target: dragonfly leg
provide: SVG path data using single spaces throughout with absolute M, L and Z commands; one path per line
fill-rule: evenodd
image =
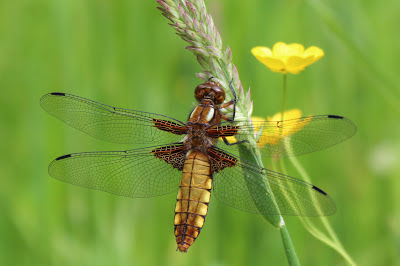
M 220 108 L 225 108 L 233 104 L 233 113 L 232 118 L 227 117 L 227 116 L 224 115 L 221 117 L 229 122 L 233 122 L 235 118 L 235 114 L 236 108 L 237 98 L 236 93 L 232 85 L 233 81 L 233 79 L 232 79 L 229 84 L 229 86 L 231 90 L 234 97 L 235 98 L 228 102 L 223 104 Z
M 221 118 L 229 122 L 233 122 L 235 120 L 231 118 L 226 115 L 223 115 L 222 113 Z

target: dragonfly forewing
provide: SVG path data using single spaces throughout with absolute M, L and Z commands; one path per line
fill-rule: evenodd
M 262 156 L 269 157 L 285 157 L 298 156 L 325 149 L 340 143 L 350 138 L 355 134 L 357 129 L 354 123 L 345 117 L 333 115 L 319 115 L 281 121 L 274 121 L 254 122 L 246 121 L 229 123 L 221 123 L 220 127 L 228 125 L 238 127 L 238 132 L 233 142 L 247 139 L 254 136 L 254 132 L 262 131 L 259 136 L 257 143 Z M 232 151 L 238 151 L 238 145 L 226 145 L 220 141 L 218 147 Z
M 43 96 L 40 102 L 43 109 L 68 125 L 77 129 L 93 137 L 106 141 L 124 144 L 149 144 L 153 145 L 177 142 L 181 140 L 186 132 L 185 124 L 175 119 L 162 115 L 139 111 L 114 107 L 103 104 L 74 95 L 63 93 L 50 93 Z

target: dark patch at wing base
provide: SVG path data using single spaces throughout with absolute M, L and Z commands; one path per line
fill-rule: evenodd
M 208 154 L 211 160 L 211 165 L 213 173 L 216 173 L 222 170 L 227 167 L 232 167 L 236 166 L 237 160 L 238 159 L 224 152 L 223 150 L 215 148 L 209 148 L 208 150 Z
M 163 160 L 167 163 L 171 165 L 179 170 L 182 170 L 185 162 L 186 150 L 185 150 L 183 145 L 181 144 L 178 144 L 174 145 L 170 145 L 157 148 L 152 150 L 152 152 L 156 158 Z
M 156 128 L 157 128 L 160 130 L 168 132 L 179 135 L 187 134 L 187 128 L 184 126 L 182 126 L 174 122 L 166 120 L 154 119 L 153 120 Z
M 227 137 L 234 136 L 237 134 L 239 127 L 240 126 L 223 125 L 225 126 L 218 126 L 212 127 L 207 130 L 207 136 L 213 138 Z

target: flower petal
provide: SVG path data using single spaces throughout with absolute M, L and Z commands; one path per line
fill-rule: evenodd
M 285 125 L 285 123 L 284 122 L 282 126 L 283 128 L 282 136 L 284 137 L 289 136 L 299 131 L 307 124 L 312 120 L 311 116 L 309 116 L 298 123 Z M 296 117 L 299 118 L 301 117 Z
M 274 57 L 282 57 L 287 56 L 287 44 L 283 42 L 278 42 L 273 46 L 272 53 Z
M 319 47 L 311 46 L 313 47 L 309 47 L 304 53 L 304 56 L 308 56 L 310 59 L 309 63 L 306 65 L 310 65 L 315 62 L 321 58 L 325 55 L 322 49 L 318 48 Z
M 263 132 L 258 144 L 259 148 L 262 148 L 265 144 L 275 145 L 279 143 L 280 139 L 283 139 L 299 131 L 312 120 L 311 115 L 310 117 L 305 118 L 301 121 L 297 123 L 287 122 L 283 122 L 279 128 L 278 126 L 278 122 L 276 127 L 269 127 Z M 285 121 L 292 119 L 301 118 L 302 114 L 301 110 L 297 109 L 293 109 L 284 112 L 284 117 Z M 281 118 L 281 113 L 276 113 L 272 118 L 268 117 L 268 121 L 281 121 L 282 117 Z
M 236 137 L 234 136 L 230 136 L 226 137 L 226 140 L 230 143 L 236 143 L 237 141 Z M 223 141 L 222 137 L 220 137 L 220 141 Z
M 292 56 L 288 58 L 286 62 L 286 67 L 288 71 L 289 72 L 295 74 L 304 69 L 304 68 L 307 64 L 309 60 L 306 59 L 298 56 Z
M 272 57 L 265 57 L 261 58 L 256 58 L 271 70 L 275 72 L 287 73 L 286 66 L 285 64 L 281 59 Z
M 259 57 L 272 56 L 272 52 L 270 48 L 266 47 L 259 46 L 257 47 L 253 47 L 251 51 L 254 56 L 258 59 Z
M 284 111 L 284 119 L 287 120 L 291 119 L 300 118 L 302 115 L 302 113 L 300 109 L 292 109 L 290 110 Z M 267 120 L 270 121 L 281 121 L 282 119 L 281 112 L 275 114 L 271 117 L 268 117 Z
M 296 43 L 292 43 L 292 44 L 287 45 L 287 55 L 292 56 L 301 56 L 304 52 L 304 46 L 300 44 Z
M 304 46 L 300 44 L 296 43 L 288 44 L 281 42 L 279 42 L 274 45 L 272 52 L 274 56 L 278 57 L 297 56 L 301 56 L 304 52 Z
M 285 111 L 284 114 L 284 119 L 286 120 L 300 118 L 302 115 L 302 111 L 299 109 L 290 109 L 292 110 Z
M 323 51 L 323 50 L 318 47 L 314 46 L 312 46 L 308 48 L 304 51 L 304 56 L 308 56 L 313 55 L 316 59 L 317 57 L 316 61 L 317 60 L 324 56 L 325 55 Z

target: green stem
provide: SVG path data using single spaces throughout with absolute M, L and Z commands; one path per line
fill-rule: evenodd
M 288 262 L 290 266 L 295 265 L 300 265 L 300 263 L 297 257 L 292 241 L 288 232 L 286 226 L 284 226 L 280 228 L 281 236 L 283 242 L 286 255 Z
M 287 83 L 287 74 L 283 74 L 283 83 L 282 94 L 282 98 L 281 115 L 281 122 L 283 122 L 284 118 L 283 119 L 284 114 L 283 116 L 285 110 L 286 100 Z
M 282 242 L 284 246 L 287 259 L 289 266 L 300 265 L 299 261 L 296 254 L 294 247 L 282 216 L 272 215 L 262 215 L 265 220 L 266 220 L 280 230 L 281 234 Z M 239 146 L 239 150 L 242 158 L 246 160 L 251 161 L 263 168 L 263 166 L 259 151 L 254 140 L 255 139 L 249 139 L 251 145 L 243 145 Z M 252 194 L 253 185 L 248 183 L 248 189 Z M 279 212 L 279 206 L 274 201 L 274 208 L 277 208 L 277 212 Z M 265 186 L 269 187 L 269 183 L 266 183 Z M 269 188 L 266 190 L 271 191 L 271 189 Z M 255 190 L 254 193 L 258 193 Z
M 300 263 L 298 259 L 291 239 L 288 231 L 286 227 L 286 225 L 285 225 L 280 228 L 280 229 L 282 241 L 284 245 L 285 251 L 289 265 L 300 265 Z M 282 96 L 281 116 L 280 139 L 284 139 L 282 137 L 283 129 L 282 125 L 283 125 L 285 106 L 286 104 L 287 86 L 287 75 L 283 73 Z M 286 171 L 284 164 L 284 162 L 282 159 L 278 159 L 279 161 L 280 166 L 281 170 Z
M 283 127 L 284 113 L 286 104 L 287 86 L 287 74 L 283 74 L 282 94 L 282 99 L 281 112 L 281 116 L 279 128 L 279 136 L 280 134 L 279 142 L 283 140 Z M 284 168 L 284 161 L 279 158 L 278 158 L 281 167 Z

